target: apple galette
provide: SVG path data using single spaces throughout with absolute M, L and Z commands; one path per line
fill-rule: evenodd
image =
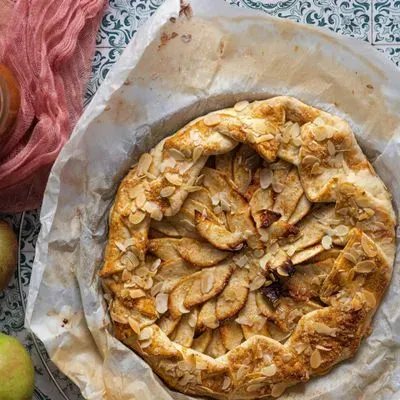
M 277 97 L 262 101 L 241 101 L 233 107 L 210 113 L 191 122 L 140 157 L 120 185 L 109 219 L 109 239 L 101 272 L 115 337 L 139 354 L 170 387 L 184 393 L 224 399 L 249 399 L 280 396 L 288 387 L 326 372 L 339 362 L 354 355 L 367 332 L 373 315 L 390 280 L 395 248 L 395 217 L 388 191 L 359 147 L 347 123 L 335 116 L 309 106 L 291 97 Z

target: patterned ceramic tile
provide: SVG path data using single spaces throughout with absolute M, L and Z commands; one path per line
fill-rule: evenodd
M 373 16 L 374 26 L 373 39 L 374 43 L 381 44 L 381 43 L 400 44 L 400 0 L 374 0 Z
M 103 18 L 96 40 L 97 45 L 119 47 L 125 47 L 139 27 L 147 18 L 153 14 L 158 7 L 162 4 L 163 0 L 144 0 L 140 1 L 132 0 L 109 0 L 109 6 Z
M 384 46 L 375 46 L 375 48 L 383 53 L 399 67 L 400 67 L 400 46 L 398 47 Z
M 230 0 L 230 4 L 261 10 L 276 16 L 290 19 L 299 22 L 325 27 L 336 32 L 346 35 L 350 35 L 363 40 L 370 41 L 371 25 L 371 1 L 367 0 L 352 0 L 348 1 L 338 0 L 312 0 L 308 1 L 288 0 L 277 1 L 269 0 Z
M 88 87 L 85 94 L 84 103 L 86 105 L 88 104 L 102 82 L 107 75 L 111 68 L 123 52 L 123 48 L 118 48 L 109 47 L 105 48 L 97 48 L 94 55 L 93 60 L 92 74 L 90 79 L 88 83 Z

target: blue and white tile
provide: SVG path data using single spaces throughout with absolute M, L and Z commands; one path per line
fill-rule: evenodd
M 400 0 L 374 0 L 373 17 L 373 42 L 377 44 L 400 44 Z

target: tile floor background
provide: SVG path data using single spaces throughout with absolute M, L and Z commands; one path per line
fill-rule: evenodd
M 290 19 L 297 22 L 315 25 L 329 29 L 343 35 L 349 35 L 368 42 L 384 54 L 400 67 L 400 0 L 250 0 L 225 0 L 234 5 L 261 10 L 275 16 Z M 63 376 L 49 360 L 42 345 L 31 336 L 24 328 L 24 309 L 34 255 L 35 244 L 40 227 L 39 218 L 39 210 L 11 216 L 0 215 L 10 221 L 20 238 L 20 258 L 19 267 L 7 291 L 0 293 L 0 331 L 16 336 L 23 342 L 33 357 L 36 371 L 36 386 L 34 400 L 82 400 L 76 386 Z M 97 48 L 93 60 L 93 71 L 85 98 L 85 103 L 88 104 L 99 86 L 121 54 L 129 41 L 143 22 L 155 12 L 164 0 L 110 0 L 96 39 Z

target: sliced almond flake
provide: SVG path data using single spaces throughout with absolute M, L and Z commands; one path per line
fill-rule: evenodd
M 374 308 L 376 307 L 376 299 L 375 295 L 371 292 L 366 290 L 363 290 L 364 300 L 365 298 L 366 303 L 369 307 Z
M 262 249 L 255 249 L 253 252 L 254 257 L 259 258 L 263 257 L 265 253 L 264 252 Z
M 161 210 L 159 209 L 154 209 L 151 213 L 151 218 L 156 221 L 161 221 L 163 218 L 163 214 Z
M 228 389 L 231 385 L 231 379 L 227 376 L 225 376 L 223 381 L 221 389 L 224 391 Z
M 302 144 L 302 140 L 300 136 L 298 137 L 297 137 L 292 140 L 293 144 L 297 147 L 300 147 Z
M 267 263 L 268 264 L 271 260 L 271 254 L 267 253 L 259 260 L 260 267 L 264 270 L 266 270 Z
M 221 122 L 221 118 L 219 114 L 209 114 L 204 117 L 203 121 L 206 126 L 213 126 L 217 125 Z
M 170 158 L 166 158 L 161 164 L 160 169 L 161 172 L 164 172 L 166 168 L 174 169 L 172 168 L 174 168 L 176 164 L 176 160 L 172 157 L 168 157 Z
M 198 191 L 202 189 L 202 187 L 200 186 L 184 186 L 183 189 L 189 193 L 197 192 Z
M 295 123 L 289 127 L 290 136 L 293 138 L 295 138 L 299 136 L 300 134 L 300 127 L 298 123 L 297 122 Z
M 334 157 L 336 153 L 336 149 L 335 146 L 331 140 L 328 140 L 327 142 L 327 146 L 328 154 L 333 157 L 333 155 Z
M 221 206 L 222 210 L 226 212 L 230 212 L 231 210 L 231 204 L 226 200 L 222 198 L 221 201 Z
M 343 225 L 338 225 L 334 230 L 334 234 L 340 237 L 346 236 L 348 234 L 349 230 L 349 228 L 347 226 Z
M 198 146 L 194 148 L 192 156 L 193 161 L 196 162 L 202 155 L 204 151 L 204 148 L 202 146 Z
M 118 241 L 116 241 L 114 242 L 117 248 L 123 253 L 126 251 L 126 248 L 124 244 Z
M 312 155 L 308 155 L 304 157 L 302 161 L 303 164 L 316 164 L 314 163 L 319 162 L 319 159 L 316 157 Z
M 129 323 L 128 322 L 127 318 L 126 318 L 123 316 L 113 313 L 111 313 L 111 316 L 112 320 L 118 323 L 125 324 Z
M 284 185 L 278 182 L 272 182 L 272 186 L 273 190 L 277 193 L 281 193 L 283 191 L 284 187 Z
M 182 177 L 178 176 L 180 175 L 170 173 L 166 173 L 165 176 L 166 180 L 172 184 L 176 186 L 181 186 L 183 182 Z
M 160 196 L 164 198 L 170 197 L 175 191 L 177 189 L 173 186 L 169 186 L 162 188 L 160 191 Z
M 136 225 L 142 222 L 144 219 L 146 215 L 147 214 L 143 212 L 139 210 L 129 216 L 128 219 L 131 224 Z
M 145 204 L 147 199 L 146 200 L 146 196 L 144 192 L 140 192 L 136 198 L 136 204 L 137 208 L 141 209 Z
M 237 254 L 239 255 L 235 255 L 233 258 L 234 263 L 239 267 L 242 268 L 248 263 L 248 257 L 244 254 Z
M 138 194 L 142 192 L 143 190 L 143 189 L 142 185 L 137 185 L 135 186 L 129 190 L 129 198 L 133 200 L 138 196 Z
M 185 314 L 190 312 L 190 310 L 185 307 L 183 303 L 184 298 L 183 300 L 182 298 L 182 302 L 178 305 L 178 309 L 181 314 Z
M 327 133 L 325 128 L 323 127 L 315 127 L 317 128 L 313 128 L 312 131 L 314 137 L 319 143 L 327 138 L 326 132 Z
M 162 262 L 159 258 L 155 260 L 152 264 L 150 268 L 151 271 L 153 272 L 157 270 L 161 263 Z
M 145 281 L 143 287 L 146 290 L 150 290 L 153 285 L 153 281 L 152 277 L 148 277 Z
M 272 364 L 268 366 L 263 368 L 261 371 L 261 373 L 267 377 L 271 377 L 275 375 L 277 371 L 277 368 L 275 364 Z
M 327 351 L 331 351 L 331 348 L 328 348 L 320 345 L 316 345 L 315 347 L 320 350 Z
M 255 384 L 250 384 L 246 389 L 246 391 L 250 393 L 253 392 L 259 391 L 261 389 L 265 388 L 266 384 L 264 383 L 253 383 Z
M 156 297 L 155 298 L 156 309 L 158 313 L 162 314 L 166 312 L 168 309 L 168 294 L 164 293 L 158 293 Z
M 264 134 L 266 135 L 262 135 L 252 138 L 254 139 L 254 143 L 258 143 L 257 144 L 261 143 L 274 139 L 275 136 L 271 134 Z
M 269 168 L 262 168 L 260 172 L 260 185 L 262 189 L 266 189 L 271 185 L 273 176 L 272 170 Z
M 126 249 L 130 248 L 128 247 L 134 246 L 135 242 L 135 238 L 131 237 L 131 238 L 126 239 L 123 244 L 124 244 L 125 248 Z
M 287 255 L 290 257 L 292 257 L 296 251 L 296 248 L 294 246 L 290 246 L 286 251 Z
M 293 357 L 294 356 L 290 353 L 286 353 L 288 354 L 284 354 L 282 357 L 282 359 L 285 363 L 286 362 L 290 361 Z
M 220 193 L 217 193 L 211 197 L 211 201 L 213 206 L 217 206 L 220 202 Z
M 189 315 L 188 322 L 189 326 L 193 328 L 196 326 L 197 322 L 197 315 L 196 313 L 192 313 Z
M 139 289 L 132 289 L 130 290 L 129 291 L 129 296 L 133 299 L 141 298 L 146 296 L 145 292 L 143 290 Z
M 253 326 L 253 323 L 248 317 L 244 316 L 240 316 L 234 320 L 240 325 Z
M 243 380 L 244 378 L 247 374 L 248 367 L 241 365 L 238 369 L 238 370 L 236 374 L 236 379 L 239 381 Z
M 287 386 L 285 383 L 281 382 L 276 384 L 275 384 L 272 386 L 271 395 L 272 396 L 275 398 L 279 397 L 284 393 L 287 388 Z
M 260 275 L 256 275 L 256 276 L 252 281 L 249 286 L 250 291 L 254 291 L 257 290 L 265 284 L 266 279 L 264 276 Z
M 245 100 L 244 101 L 240 101 L 235 104 L 233 108 L 234 108 L 235 111 L 240 112 L 247 108 L 249 104 L 249 102 Z
M 312 326 L 313 326 L 314 330 L 319 333 L 322 334 L 334 337 L 336 336 L 336 328 L 332 328 L 325 324 L 320 322 L 314 322 Z
M 289 275 L 285 268 L 281 267 L 283 266 L 278 266 L 277 271 L 280 276 L 288 277 Z
M 321 355 L 319 350 L 317 349 L 315 349 L 312 353 L 310 359 L 310 364 L 313 369 L 316 369 L 321 365 L 322 361 Z
M 393 242 L 393 239 L 389 237 L 386 237 L 381 240 L 381 244 L 389 244 Z
M 324 249 L 328 250 L 329 249 L 332 247 L 332 238 L 328 235 L 326 235 L 322 238 L 321 243 Z
M 358 273 L 369 273 L 373 271 L 376 267 L 376 265 L 374 261 L 372 260 L 365 260 L 357 263 L 354 267 L 354 271 Z
M 150 346 L 152 342 L 152 339 L 148 339 L 148 340 L 141 341 L 140 344 L 141 349 L 144 349 Z
M 126 269 L 124 269 L 122 273 L 121 280 L 124 282 L 128 281 L 131 277 L 132 276 L 130 272 Z
M 134 332 L 135 334 L 139 335 L 140 333 L 140 326 L 139 324 L 134 318 L 130 317 L 129 316 L 128 321 L 129 325 Z
M 300 343 L 296 343 L 294 346 L 297 353 L 298 354 L 302 354 L 308 346 L 306 343 L 298 342 Z
M 151 296 L 155 296 L 161 291 L 163 286 L 163 282 L 159 282 L 153 286 L 150 291 Z
M 352 263 L 355 264 L 357 263 L 357 259 L 354 255 L 354 254 L 347 251 L 345 252 L 343 252 L 343 254 L 344 258 L 345 258 Z
M 206 272 L 203 276 L 201 282 L 201 290 L 203 294 L 209 293 L 213 287 L 214 283 L 214 278 L 213 274 Z
M 168 151 L 169 155 L 177 161 L 184 161 L 186 158 L 184 154 L 180 151 L 179 150 L 174 148 L 169 148 Z
M 372 245 L 365 234 L 363 234 L 361 238 L 361 246 L 365 254 L 369 257 L 374 257 L 377 255 L 377 251 L 373 244 Z
M 129 251 L 125 253 L 125 255 L 130 261 L 133 267 L 136 268 L 139 264 L 140 263 L 138 258 L 135 253 Z
M 151 338 L 153 333 L 153 329 L 150 327 L 145 327 L 140 333 L 138 339 L 141 341 L 147 340 Z
M 140 176 L 146 173 L 149 169 L 152 162 L 152 156 L 148 153 L 144 153 L 140 158 L 138 163 L 137 170 L 137 174 Z

